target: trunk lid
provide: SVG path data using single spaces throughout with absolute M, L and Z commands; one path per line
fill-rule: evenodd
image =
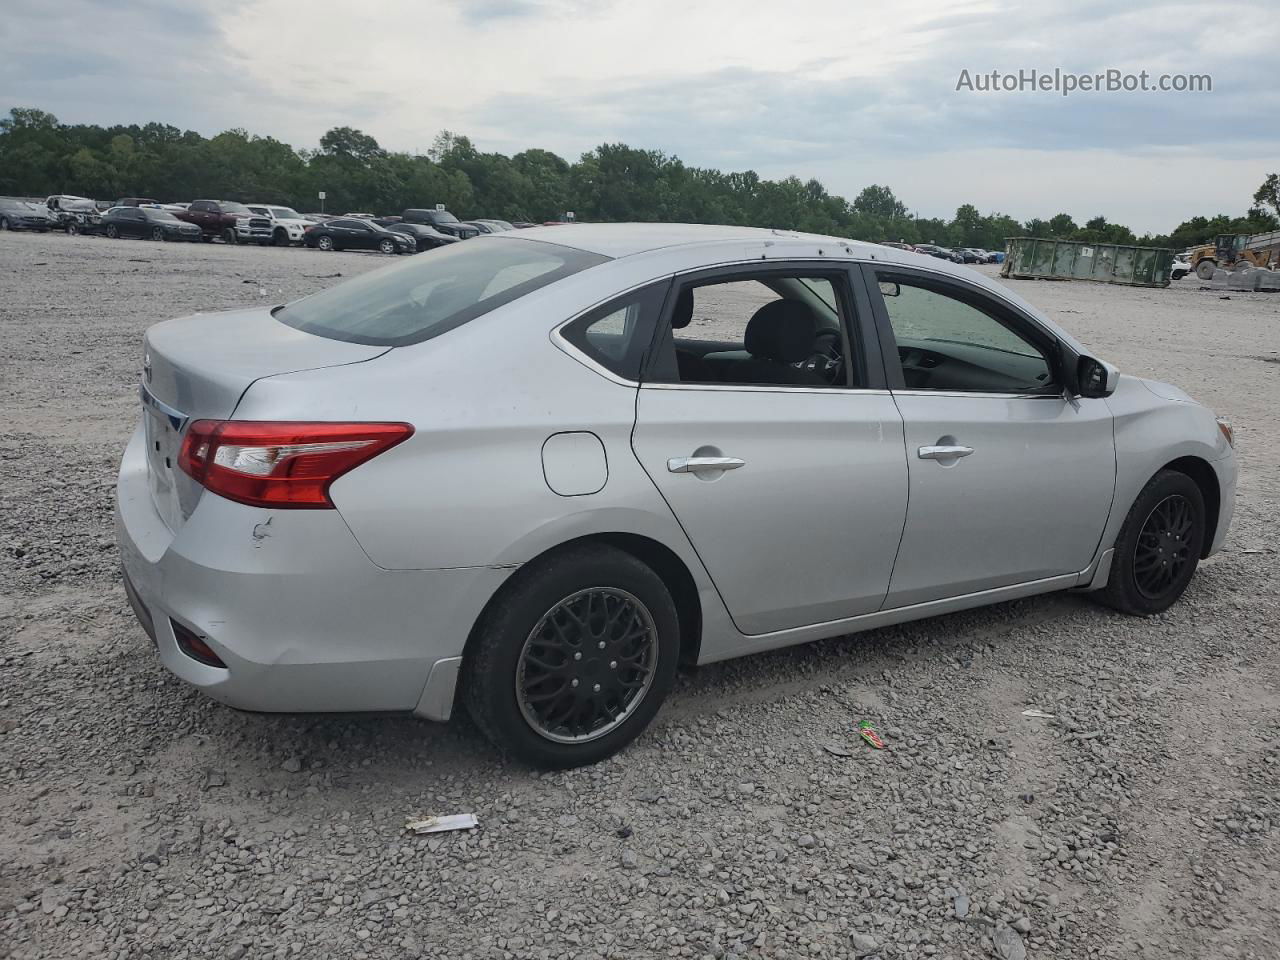
M 308 334 L 275 320 L 269 308 L 257 308 L 213 314 L 199 314 L 157 324 L 146 333 L 141 395 L 147 449 L 149 486 L 155 507 L 170 530 L 176 531 L 193 510 L 203 489 L 177 467 L 182 438 L 188 423 L 198 419 L 228 419 L 251 384 L 264 377 L 366 361 L 389 351 L 387 346 L 349 343 Z

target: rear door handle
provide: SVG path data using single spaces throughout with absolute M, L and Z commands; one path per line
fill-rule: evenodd
M 956 459 L 966 457 L 974 453 L 974 449 L 967 446 L 957 445 L 938 446 L 923 446 L 918 449 L 918 458 L 928 460 L 937 460 Z
M 670 473 L 693 473 L 716 470 L 733 470 L 744 466 L 745 461 L 741 459 L 732 457 L 684 457 L 669 459 L 666 464 Z

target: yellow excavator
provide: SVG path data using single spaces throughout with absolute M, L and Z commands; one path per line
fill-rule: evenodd
M 1187 255 L 1192 268 L 1201 280 L 1211 280 L 1216 267 L 1232 270 L 1242 265 L 1265 267 L 1275 265 L 1280 266 L 1280 230 L 1267 233 L 1250 235 L 1240 234 L 1226 234 L 1217 236 L 1213 244 L 1207 244 L 1191 249 Z

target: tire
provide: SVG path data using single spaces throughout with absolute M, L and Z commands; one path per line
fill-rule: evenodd
M 163 228 L 159 227 L 156 227 L 151 230 L 150 239 L 157 242 L 162 242 L 167 239 Z
M 236 245 L 238 241 L 237 235 L 235 229 L 231 227 L 227 227 L 221 232 L 221 236 L 224 242 L 229 245 Z
M 477 726 L 497 748 L 539 768 L 560 769 L 595 763 L 622 749 L 649 724 L 674 682 L 680 647 L 678 614 L 667 588 L 653 570 L 631 555 L 601 544 L 567 548 L 523 568 L 495 596 L 477 624 L 463 667 L 462 697 Z M 603 684 L 605 700 L 593 706 L 584 684 L 598 692 Z M 576 712 L 607 704 L 603 716 Z M 555 718 L 562 704 L 568 706 L 568 717 Z M 596 619 L 604 614 L 615 618 L 602 624 Z M 615 629 L 624 631 L 624 637 L 608 637 Z
M 283 229 L 277 229 L 273 234 L 272 241 L 275 246 L 279 246 L 286 247 L 290 245 L 290 241 L 287 231 Z
M 78 236 L 81 232 L 80 224 L 76 221 L 72 220 L 67 223 L 66 228 L 66 233 L 70 236 Z
M 1176 281 L 1180 280 L 1186 276 L 1188 272 L 1181 270 L 1176 270 L 1171 272 L 1171 280 Z
M 0 217 L 0 231 L 6 231 L 10 230 L 10 225 L 8 219 L 4 217 Z
M 1181 597 L 1195 572 L 1203 548 L 1206 529 L 1206 512 L 1203 497 L 1197 484 L 1188 475 L 1172 470 L 1161 470 L 1142 490 L 1126 517 L 1116 541 L 1109 579 L 1098 599 L 1127 615 L 1150 616 L 1166 610 Z
M 397 252 L 397 246 L 393 240 L 385 239 L 379 242 L 378 249 L 384 254 L 393 254 Z
M 336 247 L 332 238 L 328 236 L 322 236 L 316 239 L 316 247 L 321 250 L 326 252 L 335 250 Z
M 106 236 L 111 239 L 119 239 L 119 231 L 117 226 L 113 224 L 110 224 L 106 227 L 105 232 Z
M 1206 259 L 1200 261 L 1196 266 L 1195 271 L 1198 278 L 1207 281 L 1212 279 L 1217 265 L 1215 261 Z

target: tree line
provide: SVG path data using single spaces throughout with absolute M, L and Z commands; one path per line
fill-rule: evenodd
M 111 200 L 127 196 L 153 197 L 162 201 L 204 198 L 285 203 L 305 212 L 318 209 L 318 192 L 327 192 L 325 208 L 331 212 L 397 213 L 406 208 L 442 203 L 461 217 L 492 217 L 539 222 L 574 212 L 578 220 L 703 222 L 784 228 L 875 241 L 887 240 L 1000 249 L 1006 237 L 1022 235 L 1182 248 L 1209 240 L 1219 233 L 1250 233 L 1280 228 L 1280 176 L 1271 173 L 1255 193 L 1245 216 L 1192 217 L 1167 234 L 1141 235 L 1100 215 L 1079 225 L 1068 213 L 1022 222 L 1000 212 L 981 213 L 973 204 L 960 205 L 951 219 L 916 217 L 888 186 L 868 185 L 851 201 L 830 193 L 817 179 L 764 179 L 753 171 L 731 172 L 688 166 L 675 156 L 618 143 L 600 145 L 572 163 L 545 149 L 532 148 L 511 156 L 482 152 L 466 136 L 441 131 L 426 156 L 386 150 L 371 135 L 345 125 L 325 132 L 317 149 L 297 149 L 278 140 L 234 128 L 211 137 L 158 122 L 125 125 L 63 124 L 50 113 L 33 108 L 14 108 L 0 122 L 0 195 L 33 196 L 67 193 Z

